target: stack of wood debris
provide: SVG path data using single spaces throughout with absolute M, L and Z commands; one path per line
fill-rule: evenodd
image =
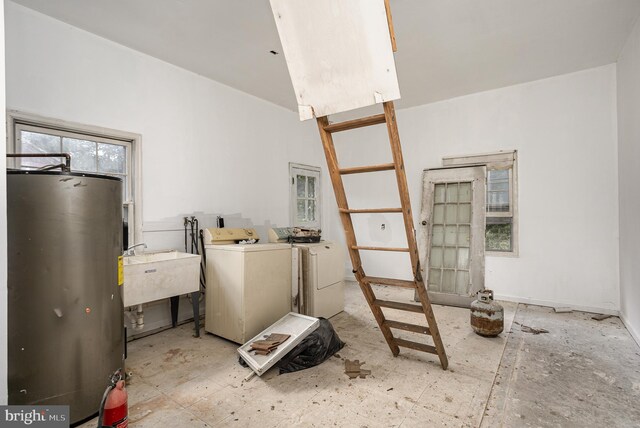
M 255 351 L 255 354 L 260 355 L 269 355 L 273 350 L 277 349 L 279 345 L 283 343 L 291 337 L 288 334 L 272 333 L 261 340 L 257 340 L 251 343 L 250 351 Z

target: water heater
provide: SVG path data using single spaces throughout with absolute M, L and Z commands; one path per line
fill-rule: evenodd
M 118 271 L 119 257 L 122 253 L 122 182 L 119 178 L 70 172 L 7 170 L 8 242 L 8 370 L 9 404 L 70 405 L 71 424 L 96 414 L 110 374 L 119 368 L 124 369 L 123 309 Z

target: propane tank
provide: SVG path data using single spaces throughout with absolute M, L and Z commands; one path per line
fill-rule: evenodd
M 470 321 L 473 329 L 478 335 L 489 337 L 494 337 L 498 335 L 503 331 L 504 323 L 504 311 L 502 306 L 493 301 L 493 290 L 482 290 L 477 292 L 477 299 L 472 302 L 470 306 Z
M 100 428 L 128 428 L 128 398 L 125 386 L 125 382 L 122 377 L 119 369 L 110 377 L 110 384 L 105 392 L 101 406 L 98 426 Z

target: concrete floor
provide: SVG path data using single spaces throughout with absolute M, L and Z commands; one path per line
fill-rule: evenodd
M 581 312 L 565 313 L 556 313 L 550 308 L 525 305 L 519 305 L 483 421 L 482 427 L 640 427 L 640 350 L 617 316 L 599 322 L 592 319 L 593 314 Z M 523 332 L 520 325 L 547 329 L 550 333 L 535 335 Z
M 191 427 L 223 426 L 252 427 L 290 426 L 407 427 L 449 426 L 453 427 L 500 426 L 640 426 L 640 351 L 617 318 L 597 322 L 584 313 L 557 314 L 545 308 L 505 303 L 505 332 L 497 338 L 483 338 L 470 331 L 468 309 L 433 306 L 450 360 L 449 370 L 442 371 L 436 356 L 406 349 L 396 359 L 391 355 L 356 284 L 351 282 L 346 289 L 346 310 L 330 320 L 346 346 L 339 354 L 316 368 L 279 376 L 276 370 L 246 382 L 242 381 L 250 371 L 237 363 L 237 345 L 209 334 L 195 340 L 189 324 L 129 343 L 128 369 L 133 375 L 128 387 L 130 427 L 180 426 Z M 365 379 L 349 379 L 344 373 L 344 361 L 348 359 L 364 361 L 373 374 Z M 380 298 L 409 302 L 412 297 L 411 291 L 378 286 L 375 291 Z M 537 335 L 521 332 L 519 324 L 546 328 L 550 333 Z M 420 315 L 394 311 L 396 320 L 420 323 Z M 92 420 L 85 427 L 94 427 Z

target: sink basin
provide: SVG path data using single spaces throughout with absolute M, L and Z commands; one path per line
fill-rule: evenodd
M 161 252 L 148 252 L 137 255 L 125 256 L 123 260 L 124 272 L 123 297 L 124 306 L 127 307 L 184 294 L 199 291 L 199 275 L 200 255 L 197 255 L 175 251 L 163 251 Z

